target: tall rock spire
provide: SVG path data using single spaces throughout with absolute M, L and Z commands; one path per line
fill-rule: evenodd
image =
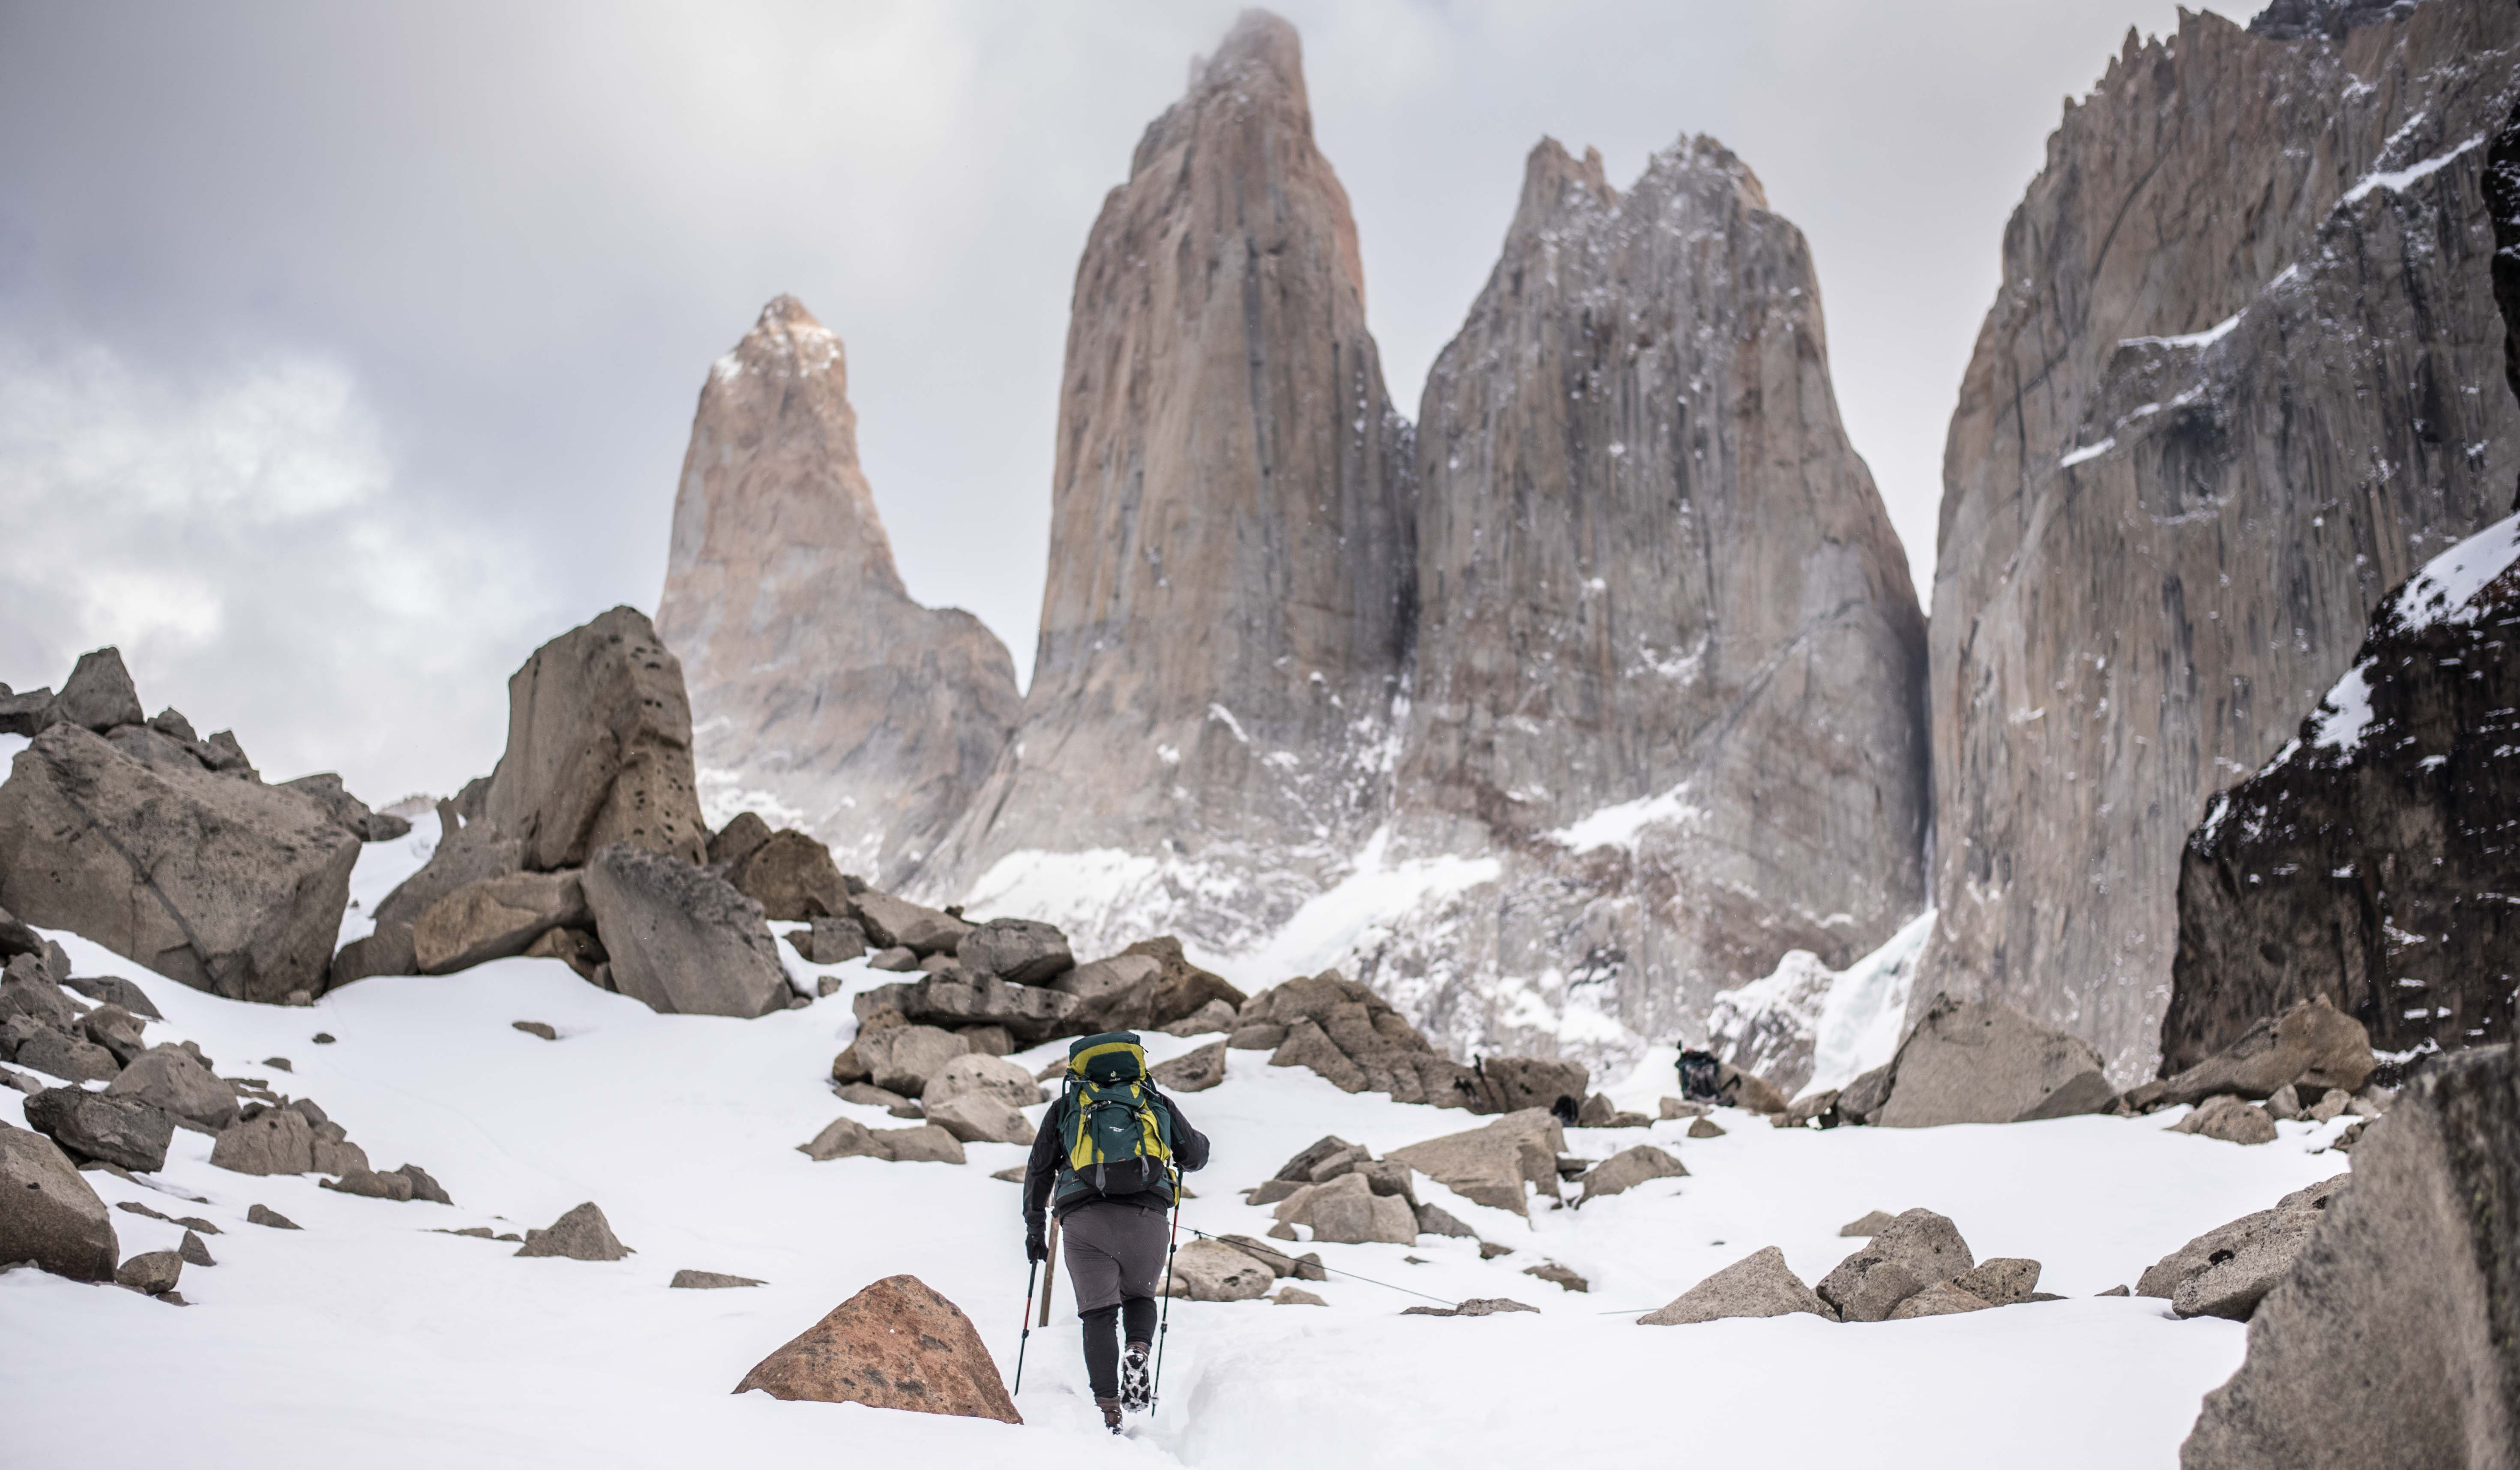
M 1073 865 L 1048 855 L 1099 849 L 1129 857 L 1130 871 L 1102 886 L 1117 905 L 1146 904 L 1213 945 L 1264 934 L 1309 890 L 1308 872 L 1352 849 L 1387 791 L 1386 732 L 1410 639 L 1412 557 L 1407 425 L 1391 412 L 1366 312 L 1356 231 L 1343 188 L 1315 145 L 1295 30 L 1279 17 L 1249 10 L 1136 147 L 1127 183 L 1108 195 L 1077 267 L 1058 422 L 1050 559 L 1034 676 L 1019 730 L 931 879 L 985 904 Z M 1061 914 L 1093 933 L 1091 914 Z
M 842 342 L 791 296 L 773 299 L 739 345 L 712 367 L 700 395 L 676 502 L 657 631 L 682 660 L 691 696 L 700 782 L 718 821 L 747 805 L 822 836 L 841 863 L 888 884 L 912 877 L 995 760 L 1015 721 L 1020 699 L 1006 647 L 967 611 L 922 608 L 905 591 L 858 457 Z
M 1764 976 L 1793 948 L 1839 967 L 1881 943 L 1924 906 L 1925 632 L 1903 553 L 1869 474 L 1837 419 L 1813 261 L 1801 232 L 1772 211 L 1751 170 L 1714 140 L 1690 137 L 1657 154 L 1624 198 L 1605 181 L 1598 154 L 1578 160 L 1547 139 L 1530 154 L 1518 208 L 1489 281 L 1429 375 L 1418 428 L 1419 621 L 1415 692 L 1396 790 L 1401 853 L 1493 854 L 1500 877 L 1455 902 L 1452 922 L 1404 925 L 1366 971 L 1386 992 L 1418 992 L 1457 1043 L 1598 1040 L 1603 1023 L 1657 1042 L 1701 1023 L 1712 993 Z M 1512 1035 L 1545 1015 L 1556 1037 Z
M 2278 4 L 2249 32 L 2209 12 L 2183 14 L 2175 39 L 2127 42 L 2092 96 L 2071 104 L 2004 235 L 2002 287 L 1982 328 L 1949 433 L 1931 628 L 1939 916 L 1915 993 L 1996 997 L 2094 1043 L 2121 1083 L 2150 1072 L 2172 974 L 2180 854 L 2213 792 L 2264 765 L 2351 662 L 2380 593 L 2502 512 L 2520 457 L 2520 416 L 2498 388 L 2503 338 L 2490 277 L 2496 238 L 2478 187 L 2520 56 L 2520 12 L 2501 0 L 2436 0 L 2407 7 Z

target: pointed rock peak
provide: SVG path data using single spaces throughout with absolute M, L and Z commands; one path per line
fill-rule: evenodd
M 713 379 L 722 382 L 750 372 L 782 376 L 826 372 L 836 367 L 845 380 L 844 349 L 837 335 L 819 322 L 797 297 L 783 292 L 765 305 L 752 328 L 733 352 L 718 360 L 713 369 Z
M 1574 209 L 1593 207 L 1607 209 L 1617 207 L 1619 192 L 1607 182 L 1598 150 L 1588 147 L 1580 163 L 1555 139 L 1544 136 L 1527 156 L 1525 177 L 1515 218 L 1516 231 L 1545 227 Z
M 1764 211 L 1770 210 L 1762 183 L 1748 164 L 1718 140 L 1708 135 L 1684 135 L 1671 146 L 1655 154 L 1647 164 L 1646 177 L 1709 172 L 1731 180 L 1746 207 Z
M 1305 92 L 1300 36 L 1292 23 L 1266 9 L 1254 8 L 1243 10 L 1212 57 L 1192 59 L 1191 88 L 1193 93 L 1205 85 L 1247 84 L 1256 77 L 1265 76 L 1289 89 L 1302 104 Z

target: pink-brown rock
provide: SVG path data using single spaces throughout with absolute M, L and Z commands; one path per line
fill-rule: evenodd
M 781 1400 L 861 1403 L 876 1406 L 1022 1423 L 995 1364 L 969 1320 L 956 1306 L 911 1274 L 897 1274 L 873 1283 L 750 1369 L 734 1392 L 761 1391 Z

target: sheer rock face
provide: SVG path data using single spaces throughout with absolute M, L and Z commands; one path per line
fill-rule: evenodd
M 1923 908 L 1925 631 L 1901 549 L 1867 468 L 1843 434 L 1827 372 L 1817 279 L 1801 232 L 1771 211 L 1751 170 L 1714 141 L 1693 137 L 1658 154 L 1625 197 L 1604 182 L 1598 154 L 1577 161 L 1552 140 L 1535 148 L 1499 265 L 1430 375 L 1418 429 L 1419 626 L 1415 690 L 1396 788 L 1403 852 L 1498 855 L 1501 878 L 1462 902 L 1465 933 L 1367 973 L 1386 994 L 1433 984 L 1423 1002 L 1456 1042 L 1495 1034 L 1510 998 L 1476 999 L 1463 971 L 1542 976 L 1588 967 L 1600 1006 L 1642 1036 L 1700 1024 L 1713 992 L 1766 975 L 1790 949 L 1844 966 Z
M 1323 865 L 1354 853 L 1382 808 L 1388 785 L 1387 732 L 1409 644 L 1412 525 L 1407 424 L 1391 412 L 1366 315 L 1356 231 L 1343 189 L 1315 145 L 1295 30 L 1277 17 L 1247 11 L 1214 57 L 1194 66 L 1189 92 L 1147 129 L 1125 184 L 1108 195 L 1077 269 L 1062 386 L 1048 576 L 1035 669 L 1021 727 L 922 888 L 988 904 L 1038 854 L 1102 849 L 1134 860 L 1146 901 L 1211 947 L 1234 949 L 1271 930 L 1316 888 Z M 1136 937 L 1071 913 L 1059 915 L 1083 941 Z
M 2211 14 L 2184 16 L 2174 43 L 2129 43 L 2091 98 L 2068 111 L 2004 239 L 2002 289 L 1983 327 L 1950 432 L 1931 631 L 1938 926 L 1915 996 L 1984 994 L 2092 1040 L 2121 1083 L 2150 1071 L 2170 985 L 2180 853 L 2212 789 L 2260 766 L 2351 661 L 2373 601 L 2431 556 L 2498 516 L 2520 456 L 2520 415 L 2496 386 L 2504 348 L 2488 271 L 2495 238 L 2478 191 L 2488 144 L 2511 102 L 2520 12 L 2496 0 L 2431 0 L 2362 23 L 2254 35 Z
M 711 796 L 770 805 L 828 843 L 841 864 L 886 883 L 909 878 L 989 770 L 1015 722 L 1020 702 L 1011 658 L 1001 643 L 967 611 L 921 607 L 902 584 L 858 457 L 842 342 L 791 296 L 774 299 L 740 344 L 712 368 L 701 393 L 678 494 L 657 629 L 682 659 L 690 688 L 701 779 Z

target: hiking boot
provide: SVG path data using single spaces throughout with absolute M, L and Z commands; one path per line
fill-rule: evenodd
M 1095 1402 L 1102 1411 L 1107 1429 L 1115 1435 L 1122 1433 L 1122 1409 L 1121 1401 L 1117 1399 L 1098 1397 Z
M 1128 1410 L 1142 1412 L 1149 1407 L 1151 1400 L 1149 1364 L 1150 1344 L 1142 1340 L 1127 1343 L 1121 1363 L 1120 1403 Z

